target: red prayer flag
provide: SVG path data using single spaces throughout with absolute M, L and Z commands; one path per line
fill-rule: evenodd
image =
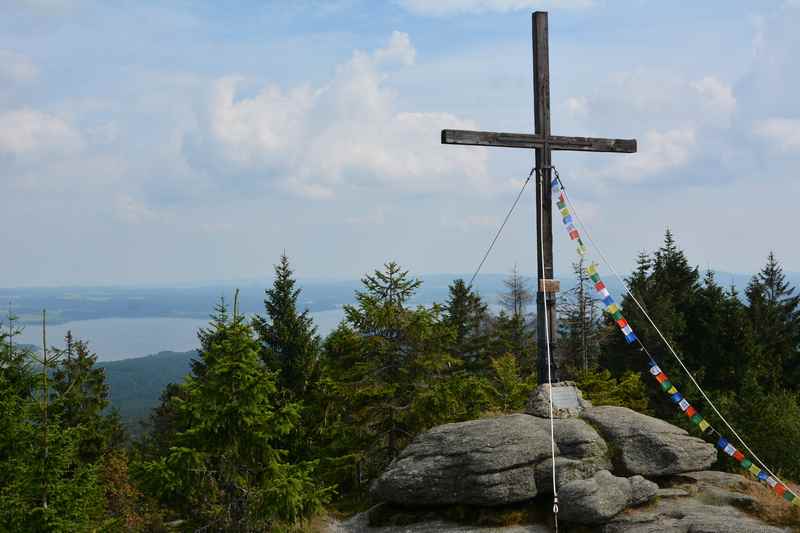
M 623 318 L 620 319 L 616 321 L 617 324 L 621 329 L 626 327 L 628 325 L 627 321 Z
M 595 285 L 595 287 L 598 292 L 601 291 L 607 287 L 605 285 L 602 281 L 598 281 Z
M 741 462 L 745 457 L 743 453 L 741 451 L 737 450 L 734 454 L 733 456 L 736 461 Z
M 785 492 L 786 488 L 784 485 L 779 483 L 779 484 L 776 485 L 774 489 L 777 494 L 782 496 Z
M 664 372 L 660 372 L 659 374 L 655 376 L 659 383 L 662 383 L 667 380 L 667 377 L 665 373 Z
M 573 240 L 577 239 L 579 236 L 579 234 L 577 230 L 573 230 L 569 232 L 569 235 L 572 240 Z
M 688 418 L 692 418 L 693 416 L 697 414 L 697 412 L 695 408 L 691 406 L 689 406 L 685 412 Z

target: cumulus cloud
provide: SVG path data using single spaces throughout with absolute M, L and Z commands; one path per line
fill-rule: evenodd
M 712 153 L 728 153 L 737 142 L 731 127 L 738 110 L 736 96 L 731 85 L 713 75 L 706 75 L 696 79 L 680 77 L 671 72 L 651 68 L 613 74 L 607 81 L 597 85 L 591 94 L 570 97 L 564 101 L 563 108 L 574 122 L 570 127 L 604 136 L 633 137 L 638 138 L 638 154 L 606 158 L 604 163 L 591 162 L 589 168 L 581 170 L 582 174 L 613 181 L 617 180 L 630 183 L 652 181 L 685 167 Z
M 38 75 L 38 68 L 28 57 L 11 50 L 0 49 L 0 83 L 15 83 L 29 82 L 35 80 Z
M 641 151 L 637 154 L 619 159 L 605 174 L 616 177 L 626 181 L 638 181 L 657 174 L 684 166 L 692 159 L 696 145 L 696 135 L 694 130 L 690 128 L 684 128 L 661 132 L 652 130 L 645 133 L 644 138 L 640 140 Z
M 508 12 L 526 9 L 585 8 L 594 5 L 594 0 L 438 0 L 434 1 L 428 0 L 400 0 L 400 5 L 414 14 L 429 16 L 441 16 L 455 14 L 476 14 L 490 12 Z
M 731 87 L 713 76 L 707 76 L 690 84 L 698 93 L 703 98 L 705 103 L 709 110 L 728 116 L 732 114 L 736 108 L 736 99 Z
M 479 148 L 448 149 L 437 142 L 441 128 L 476 129 L 475 122 L 442 112 L 419 112 L 400 109 L 388 82 L 392 69 L 407 68 L 414 64 L 415 50 L 407 34 L 394 31 L 386 46 L 371 53 L 356 51 L 348 62 L 338 66 L 332 79 L 318 87 L 306 85 L 285 89 L 271 83 L 251 97 L 239 98 L 237 93 L 246 81 L 240 77 L 228 77 L 216 81 L 204 126 L 205 132 L 201 139 L 187 139 L 187 158 L 199 168 L 211 165 L 222 172 L 236 175 L 241 181 L 270 182 L 301 195 L 318 198 L 332 197 L 338 188 L 383 186 L 410 191 L 454 189 L 469 181 L 478 188 L 488 188 L 486 150 Z
M 6 154 L 17 157 L 38 157 L 67 155 L 79 151 L 83 146 L 83 141 L 79 132 L 64 120 L 56 116 L 32 109 L 20 109 L 0 113 L 0 154 Z
M 754 126 L 754 133 L 759 136 L 772 142 L 780 150 L 784 152 L 800 152 L 800 119 L 776 118 L 772 118 L 757 122 Z

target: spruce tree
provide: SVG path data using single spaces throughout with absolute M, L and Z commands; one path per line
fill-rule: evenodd
M 447 352 L 454 339 L 453 329 L 445 323 L 441 306 L 411 308 L 409 302 L 420 283 L 394 262 L 389 262 L 380 270 L 362 278 L 363 288 L 356 292 L 356 305 L 345 306 L 346 320 L 328 339 L 325 345 L 325 361 L 330 373 L 330 385 L 341 406 L 328 417 L 340 420 L 331 431 L 339 443 L 351 442 L 350 454 L 340 453 L 336 460 L 353 464 L 356 485 L 379 474 L 385 467 L 416 434 L 437 424 L 476 417 L 490 402 L 487 382 L 463 370 L 463 361 Z
M 516 263 L 510 274 L 503 282 L 506 288 L 506 292 L 502 293 L 499 298 L 501 306 L 512 316 L 525 318 L 527 314 L 527 307 L 533 300 L 533 294 L 530 289 L 528 280 L 519 273 Z
M 307 389 L 309 382 L 317 367 L 321 342 L 308 310 L 298 312 L 297 301 L 302 289 L 295 288 L 296 283 L 286 255 L 282 254 L 279 262 L 275 267 L 275 279 L 271 288 L 266 290 L 265 304 L 266 316 L 256 316 L 253 320 L 253 327 L 257 333 L 262 346 L 261 357 L 266 365 L 279 373 L 278 381 L 280 386 L 288 390 L 294 398 L 301 398 Z
M 800 343 L 800 295 L 795 294 L 795 289 L 786 282 L 782 267 L 771 251 L 765 266 L 751 281 L 745 293 L 749 303 L 750 316 L 769 371 L 767 378 L 773 387 L 790 387 L 796 390 L 800 388 L 800 371 L 798 365 L 800 354 L 798 347 Z
M 235 308 L 227 324 L 216 322 L 201 355 L 203 374 L 190 376 L 185 383 L 185 399 L 177 403 L 181 429 L 167 456 L 141 465 L 139 476 L 147 488 L 166 502 L 170 502 L 189 518 L 194 527 L 203 527 L 215 530 L 260 531 L 283 522 L 291 524 L 318 510 L 327 497 L 328 490 L 319 486 L 312 477 L 313 463 L 290 464 L 286 460 L 286 451 L 276 446 L 299 422 L 298 405 L 281 401 L 275 372 L 265 368 L 261 360 L 260 346 L 250 327 Z
M 502 355 L 506 353 L 512 353 L 517 359 L 519 367 L 531 373 L 535 368 L 536 350 L 536 344 L 534 340 L 535 322 L 527 312 L 528 306 L 533 299 L 533 294 L 529 287 L 528 280 L 520 274 L 515 264 L 510 274 L 503 282 L 506 288 L 505 292 L 500 294 L 499 300 L 502 310 L 492 322 L 491 333 L 491 343 L 494 355 Z
M 95 366 L 97 358 L 90 350 L 87 342 L 73 338 L 71 332 L 65 336 L 66 348 L 58 351 L 60 362 L 53 375 L 53 389 L 55 393 L 53 412 L 58 415 L 61 423 L 66 427 L 81 429 L 80 453 L 84 461 L 91 463 L 97 461 L 106 448 L 115 439 L 113 433 L 120 430 L 119 420 L 103 414 L 108 405 L 109 388 L 105 381 L 105 369 Z
M 576 277 L 576 285 L 563 296 L 559 306 L 561 317 L 559 324 L 559 348 L 562 359 L 565 363 L 561 371 L 568 375 L 574 377 L 595 367 L 598 363 L 600 323 L 602 313 L 598 300 L 593 294 L 595 290 L 587 271 L 582 257 L 577 263 L 573 263 L 573 270 Z
M 454 337 L 451 352 L 464 360 L 467 367 L 476 371 L 485 369 L 488 364 L 486 360 L 487 335 L 486 328 L 488 317 L 487 306 L 483 301 L 480 296 L 464 283 L 463 279 L 457 279 L 449 287 L 449 298 L 443 306 L 443 320 L 446 325 L 453 329 Z

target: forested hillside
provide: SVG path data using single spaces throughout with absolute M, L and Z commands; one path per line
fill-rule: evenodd
M 141 423 L 146 420 L 150 412 L 157 404 L 161 393 L 169 383 L 179 383 L 191 371 L 190 360 L 198 355 L 196 351 L 182 352 L 173 352 L 165 351 L 145 357 L 98 363 L 97 366 L 105 370 L 106 381 L 109 387 L 109 405 L 118 411 L 121 421 L 128 431 L 135 435 L 141 433 Z
M 33 353 L 13 343 L 13 323 L 0 332 L 0 529 L 15 531 L 87 530 L 120 531 L 309 531 L 314 517 L 328 510 L 347 512 L 369 506 L 368 485 L 418 433 L 438 424 L 521 410 L 535 383 L 535 334 L 529 282 L 514 272 L 507 280 L 500 313 L 491 313 L 485 300 L 462 280 L 453 280 L 444 299 L 431 307 L 410 304 L 422 283 L 393 261 L 364 277 L 340 326 L 324 339 L 317 334 L 285 255 L 275 267 L 275 282 L 265 291 L 263 308 L 254 319 L 245 318 L 236 295 L 215 307 L 210 324 L 199 333 L 201 348 L 187 370 L 183 353 L 152 356 L 162 370 L 153 381 L 138 381 L 121 362 L 98 366 L 87 342 L 71 339 L 64 350 L 51 350 L 43 364 L 52 373 L 32 374 Z M 761 457 L 787 479 L 800 479 L 800 455 L 786 452 L 800 443 L 800 298 L 787 283 L 778 259 L 771 254 L 742 294 L 693 267 L 668 231 L 660 249 L 641 255 L 627 282 L 702 384 Z M 576 286 L 566 287 L 560 306 L 560 352 L 564 358 L 563 377 L 574 379 L 594 403 L 626 406 L 655 414 L 696 432 L 647 376 L 647 358 L 623 339 L 612 319 L 602 313 L 583 264 L 576 264 Z M 111 391 L 127 387 L 132 398 L 154 387 L 161 388 L 160 401 L 149 417 L 147 432 L 134 440 L 124 434 L 117 413 L 106 414 Z M 674 382 L 710 420 L 714 418 L 654 332 L 627 297 L 622 301 L 627 319 Z M 724 470 L 735 466 L 723 458 L 718 464 Z

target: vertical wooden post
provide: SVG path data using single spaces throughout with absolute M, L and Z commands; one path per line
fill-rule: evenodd
M 532 17 L 533 73 L 535 134 L 544 136 L 545 141 L 544 146 L 535 150 L 536 179 L 537 239 L 537 269 L 538 273 L 537 288 L 537 366 L 539 383 L 546 383 L 548 377 L 545 326 L 545 315 L 547 316 L 550 335 L 551 356 L 551 377 L 554 382 L 560 379 L 555 357 L 556 303 L 557 292 L 549 292 L 550 286 L 545 280 L 553 279 L 552 224 L 551 173 L 551 149 L 548 140 L 551 134 L 550 113 L 549 60 L 547 12 L 534 12 Z M 544 291 L 548 291 L 546 297 Z

